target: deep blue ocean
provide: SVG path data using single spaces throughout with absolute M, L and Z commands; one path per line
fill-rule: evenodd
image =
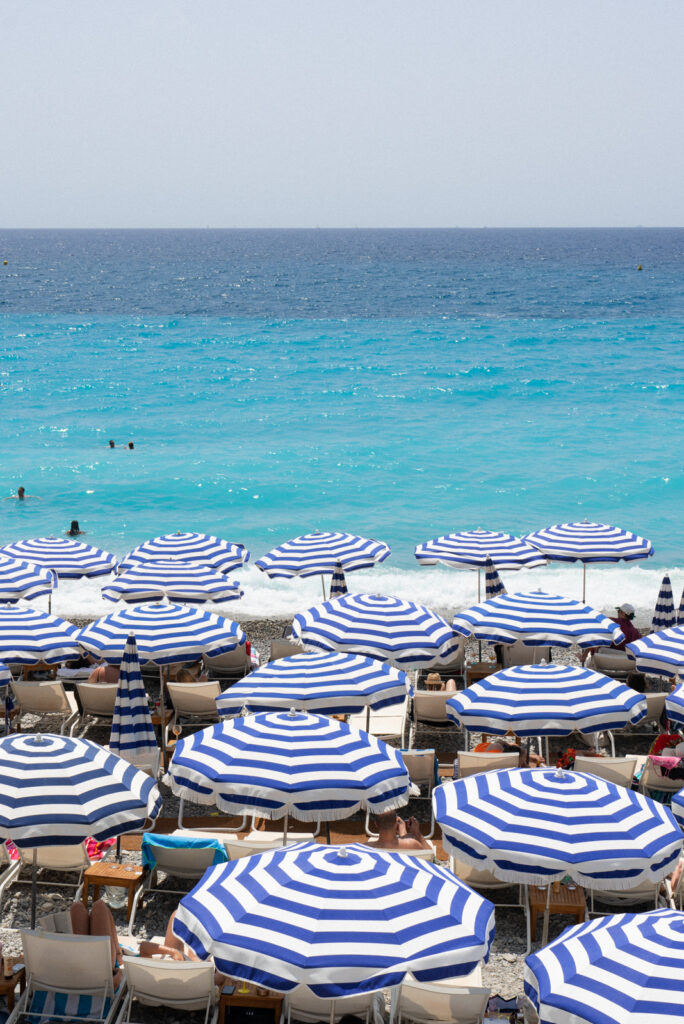
M 441 533 L 478 526 L 521 533 L 557 522 L 588 518 L 633 530 L 653 540 L 657 555 L 645 566 L 594 571 L 594 604 L 611 604 L 612 594 L 647 608 L 665 568 L 672 569 L 675 590 L 684 584 L 682 510 L 684 499 L 684 230 L 80 231 L 0 231 L 0 396 L 2 420 L 1 492 L 10 495 L 20 484 L 40 500 L 0 502 L 0 542 L 64 532 L 76 517 L 90 542 L 122 554 L 146 537 L 178 529 L 209 531 L 246 543 L 255 557 L 288 537 L 317 528 L 350 530 L 386 540 L 394 550 L 383 568 L 358 575 L 357 587 L 415 594 L 435 606 L 472 599 L 472 574 L 415 568 L 413 545 Z M 244 574 L 247 613 L 286 610 L 320 591 L 302 581 L 270 584 L 251 568 Z M 557 566 L 505 581 L 509 587 L 553 584 L 576 597 L 578 568 Z

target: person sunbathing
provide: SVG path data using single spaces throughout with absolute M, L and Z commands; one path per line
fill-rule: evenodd
M 479 753 L 483 752 L 500 753 L 517 753 L 519 756 L 519 767 L 539 767 L 545 764 L 543 757 L 534 752 L 515 744 L 507 742 L 503 737 L 477 744 L 472 752 Z
M 123 955 L 116 931 L 116 927 L 110 909 L 103 900 L 99 899 L 93 902 L 90 913 L 81 901 L 74 902 L 70 909 L 70 915 L 72 932 L 76 935 L 107 936 L 110 940 L 112 963 L 113 986 L 116 990 L 122 978 L 122 972 L 121 968 Z
M 169 958 L 179 962 L 190 961 L 200 962 L 200 959 L 191 948 L 186 946 L 181 939 L 176 936 L 173 931 L 173 925 L 177 911 L 173 911 L 169 918 L 163 942 L 157 942 L 150 940 L 141 941 L 139 947 L 139 956 L 145 958 L 151 958 L 158 956 Z M 214 979 L 214 983 L 220 987 L 224 984 L 226 977 L 216 970 Z
M 386 849 L 426 849 L 430 846 L 420 831 L 419 825 L 414 817 L 410 817 L 407 822 L 391 811 L 375 815 L 374 819 L 378 830 L 378 838 L 369 842 L 369 846 Z
M 118 684 L 119 680 L 119 667 L 102 662 L 100 665 L 93 669 L 88 678 L 88 683 Z

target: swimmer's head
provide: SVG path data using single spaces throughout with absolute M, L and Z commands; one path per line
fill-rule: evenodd
M 71 521 L 71 525 L 69 530 L 69 534 L 74 535 L 74 536 L 80 534 L 79 522 L 76 520 Z
M 110 448 L 115 448 L 115 444 L 114 440 L 110 439 L 108 443 Z
M 22 485 L 18 488 L 17 495 L 18 497 L 23 499 L 25 496 L 25 489 Z
M 128 441 L 128 448 L 130 449 L 134 449 L 134 444 L 131 440 L 129 443 Z

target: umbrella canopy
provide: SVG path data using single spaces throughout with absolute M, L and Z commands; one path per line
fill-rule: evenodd
M 681 851 L 683 837 L 669 809 L 639 793 L 584 773 L 547 769 L 513 769 L 486 772 L 436 787 L 433 794 L 435 817 L 441 826 L 444 846 L 459 860 L 490 872 L 503 881 L 542 885 L 569 875 L 579 884 L 599 889 L 626 889 L 647 881 L 657 883 L 672 871 Z
M 194 661 L 204 654 L 213 657 L 229 652 L 247 641 L 245 635 L 238 623 L 213 614 L 181 605 L 162 602 L 158 603 L 145 603 L 120 609 L 88 625 L 77 634 L 78 641 L 82 647 L 114 664 L 119 664 L 123 657 L 125 645 L 131 633 L 135 634 L 138 653 L 141 661 L 161 665 Z
M 525 972 L 525 991 L 537 1010 L 542 1024 L 667 1024 L 684 1018 L 684 913 L 666 909 L 639 914 L 608 915 L 566 929 L 561 936 L 543 949 L 527 958 Z
M 403 668 L 421 667 L 449 661 L 459 651 L 459 641 L 445 620 L 424 606 L 392 597 L 362 594 L 349 594 L 315 606 L 295 616 L 292 631 L 306 646 L 325 651 L 345 651 L 384 660 Z
M 407 682 L 405 673 L 377 660 L 356 655 L 332 652 L 334 653 L 304 653 L 270 662 L 252 672 L 242 683 L 238 683 L 223 692 L 216 700 L 219 715 L 223 717 L 240 714 L 244 706 L 250 711 L 277 711 L 296 707 L 312 713 L 337 714 L 355 714 L 367 707 L 376 710 L 400 703 L 406 698 Z
M 135 637 L 130 635 L 126 644 L 119 672 L 119 683 L 117 691 L 109 744 L 110 750 L 126 758 L 157 750 L 157 743 L 148 703 L 147 693 L 143 684 L 137 652 Z
M 179 532 L 150 539 L 137 546 L 120 563 L 120 570 L 151 561 L 168 560 L 193 562 L 216 569 L 223 573 L 227 573 L 248 562 L 251 553 L 241 544 L 230 542 L 214 536 L 191 532 Z
M 390 555 L 390 548 L 384 543 L 342 532 L 316 532 L 295 538 L 270 551 L 256 562 L 257 567 L 272 578 L 291 578 L 295 576 L 305 577 L 335 572 L 338 564 L 344 572 L 367 568 L 385 560 Z
M 684 725 L 684 684 L 679 683 L 672 692 L 667 695 L 665 703 L 666 716 L 669 721 L 680 726 Z
M 649 634 L 636 641 L 626 645 L 626 650 L 635 657 L 637 670 L 647 673 L 669 676 L 675 676 L 684 666 L 684 626 L 677 626 L 657 632 Z
M 332 576 L 329 595 L 330 599 L 340 596 L 348 592 L 345 576 L 340 563 L 338 562 Z
M 420 981 L 433 981 L 469 973 L 488 954 L 494 933 L 494 907 L 444 869 L 420 860 L 356 844 L 341 847 L 302 843 L 210 868 L 193 891 L 182 899 L 173 924 L 174 932 L 202 958 L 213 956 L 218 970 L 285 993 L 299 984 L 308 985 L 319 997 L 334 998 L 398 985 L 409 971 Z
M 57 537 L 47 537 L 20 541 L 3 546 L 0 552 L 12 558 L 23 560 L 51 570 L 61 579 L 77 579 L 109 574 L 115 571 L 117 558 L 112 554 L 92 546 L 69 538 Z
M 677 616 L 675 611 L 673 593 L 669 575 L 666 574 L 663 579 L 657 600 L 652 621 L 652 631 L 657 631 L 677 625 Z
M 445 703 L 448 717 L 468 729 L 503 735 L 511 729 L 519 736 L 548 735 L 566 735 L 574 730 L 586 733 L 623 728 L 628 724 L 635 724 L 647 715 L 646 698 L 622 683 L 588 669 L 556 664 L 539 664 L 512 667 L 495 673 L 457 693 Z
M 336 820 L 347 817 L 362 808 L 379 813 L 403 806 L 408 800 L 409 778 L 399 752 L 382 741 L 335 719 L 293 712 L 280 712 L 226 720 L 181 739 L 177 744 L 164 780 L 177 796 L 205 804 L 215 804 L 225 814 L 251 813 L 276 819 L 291 815 L 303 821 Z
M 502 594 L 506 594 L 507 592 L 500 578 L 497 570 L 490 558 L 487 558 L 484 568 L 485 570 L 485 596 L 487 601 Z
M 684 831 L 684 790 L 676 793 L 672 796 L 671 809 L 677 822 Z
M 517 570 L 523 568 L 532 568 L 546 564 L 546 560 L 535 547 L 520 538 L 504 533 L 478 529 L 445 535 L 418 545 L 415 549 L 415 557 L 421 565 L 433 565 L 439 562 L 454 568 L 475 569 L 484 568 L 488 558 L 497 569 Z
M 92 741 L 59 735 L 18 733 L 0 739 L 0 837 L 11 840 L 19 847 L 78 844 L 90 836 L 100 841 L 125 832 L 142 829 L 147 819 L 156 817 L 161 808 L 161 797 L 153 778 Z
M 12 605 L 0 605 L 0 659 L 11 664 L 33 664 L 39 661 L 43 661 L 48 664 L 56 664 L 79 656 L 78 631 L 72 624 L 58 617 L 30 608 L 22 608 Z
M 53 587 L 57 585 L 57 577 L 51 570 L 20 560 L 0 554 L 0 602 L 13 603 L 22 599 L 29 601 L 35 598 L 51 594 Z
M 102 588 L 102 597 L 111 601 L 123 600 L 132 603 L 166 599 L 188 604 L 201 604 L 209 601 L 218 603 L 238 599 L 244 595 L 238 582 L 229 579 L 217 570 L 196 563 L 167 560 L 142 562 L 124 570 L 112 581 Z
M 568 647 L 576 642 L 581 648 L 622 642 L 625 638 L 617 624 L 589 606 L 562 596 L 537 591 L 530 593 L 505 594 L 473 606 L 455 616 L 452 626 L 455 632 L 466 636 L 473 635 L 478 639 L 505 644 L 520 640 L 527 646 L 553 646 Z

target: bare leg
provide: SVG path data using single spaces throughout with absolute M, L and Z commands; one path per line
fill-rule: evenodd
M 122 972 L 116 970 L 121 961 L 122 953 L 119 943 L 113 918 L 108 906 L 101 899 L 93 903 L 90 915 L 90 934 L 109 937 L 111 948 L 112 968 L 115 975 L 115 985 Z
M 164 943 L 167 948 L 175 949 L 183 954 L 185 950 L 184 943 L 173 933 L 173 924 L 176 912 L 174 911 L 171 915 L 168 922 L 166 930 Z
M 88 911 L 82 902 L 78 901 L 73 903 L 70 909 L 70 915 L 72 930 L 73 934 L 80 935 L 88 935 L 90 932 L 90 921 Z
M 456 682 L 454 678 L 451 678 L 447 680 L 445 688 L 447 692 L 452 692 L 456 691 L 457 687 L 456 686 Z

